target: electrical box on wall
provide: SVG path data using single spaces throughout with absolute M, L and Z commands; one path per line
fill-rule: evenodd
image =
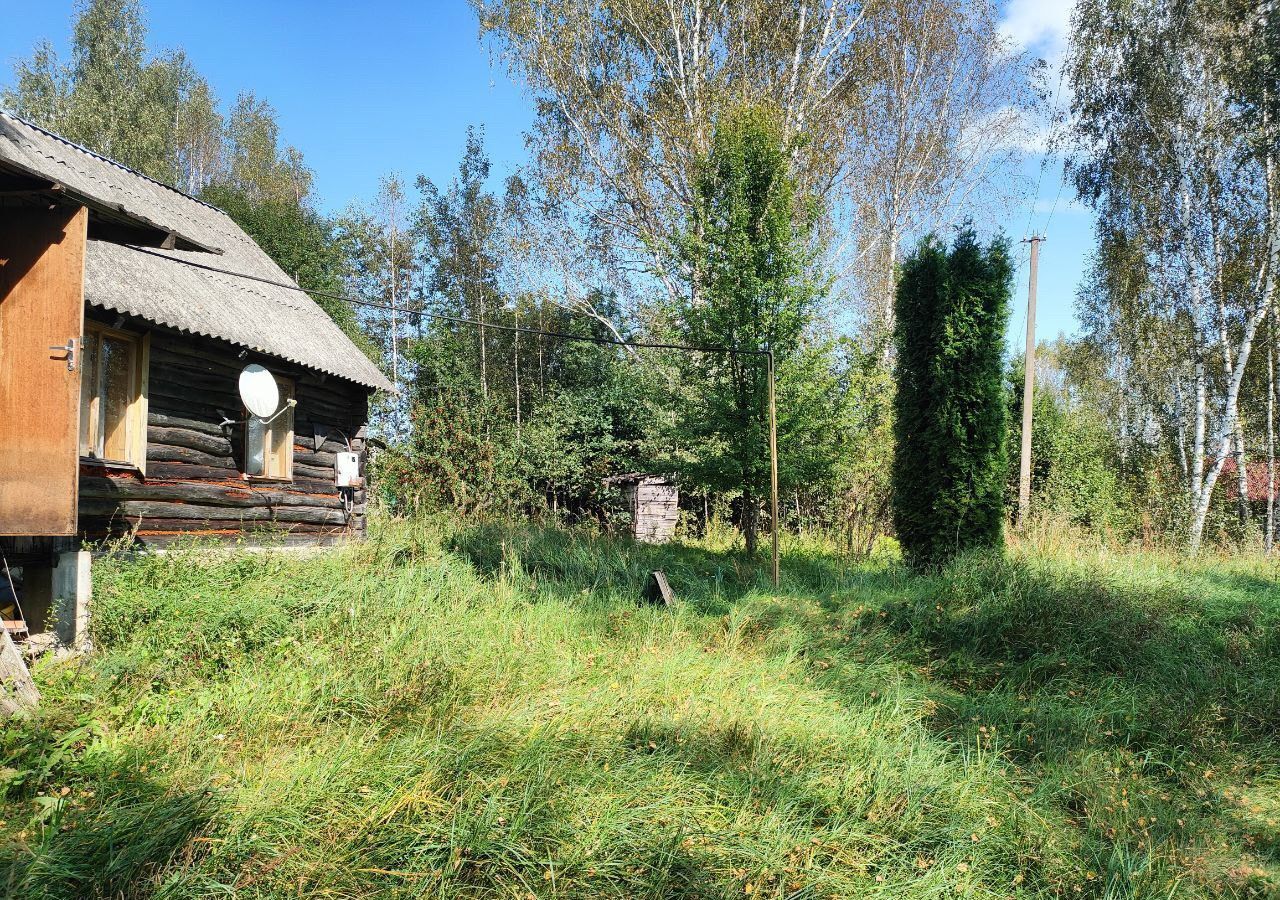
M 360 475 L 359 455 L 355 452 L 345 451 L 336 454 L 335 465 L 336 486 L 340 488 L 353 488 L 362 486 L 363 480 Z

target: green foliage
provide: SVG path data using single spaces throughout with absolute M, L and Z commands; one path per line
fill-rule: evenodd
M 786 540 L 780 592 L 734 554 L 701 546 L 652 547 L 523 524 L 464 527 L 446 522 L 374 522 L 369 543 L 306 559 L 292 554 L 238 555 L 191 546 L 166 555 L 96 561 L 94 653 L 71 664 L 45 659 L 34 670 L 45 700 L 35 715 L 0 727 L 0 893 L 32 900 L 211 896 L 560 897 L 993 897 L 1264 898 L 1280 890 L 1273 847 L 1280 792 L 1276 571 L 1258 560 L 1188 561 L 1154 555 L 963 560 L 924 578 L 883 563 L 851 566 L 814 541 Z M 665 570 L 681 602 L 670 610 L 635 605 L 650 570 Z
M 606 476 L 633 469 L 650 456 L 651 377 L 616 348 L 525 334 L 518 354 L 513 332 L 494 332 L 488 340 L 488 392 L 482 389 L 474 329 L 436 321 L 408 345 L 407 355 L 414 372 L 411 394 L 413 433 L 393 448 L 392 458 L 399 460 L 395 486 L 387 488 L 402 498 L 415 497 L 409 507 L 420 509 L 456 508 L 470 513 L 498 508 L 596 517 L 609 510 L 601 482 Z M 490 312 L 490 321 L 541 323 L 547 331 L 599 337 L 602 328 L 569 315 L 553 304 L 525 299 Z M 417 481 L 429 484 L 437 480 L 454 486 L 447 490 L 413 488 Z M 483 503 L 455 502 L 454 498 L 474 496 L 487 498 Z M 484 454 L 485 464 L 472 463 L 476 454 Z M 608 300 L 596 298 L 603 309 Z M 517 397 L 516 377 L 522 381 Z
M 174 183 L 177 179 L 173 126 L 181 99 L 181 79 L 192 74 L 180 56 L 146 59 L 146 29 L 140 0 L 85 0 L 79 4 L 71 42 L 71 64 L 61 65 L 48 41 L 38 46 L 32 58 L 15 64 L 15 86 L 5 92 L 4 105 L 47 128 L 164 182 Z
M 1005 240 L 981 248 L 972 227 L 961 231 L 949 250 L 934 238 L 927 238 L 904 264 L 897 294 L 895 336 L 898 358 L 893 479 L 894 522 L 908 562 L 920 568 L 933 567 L 972 549 L 998 549 L 1002 543 L 1006 465 L 1006 404 L 1003 387 L 1003 347 L 1012 270 Z
M 677 360 L 687 391 L 678 402 L 675 441 L 688 452 L 683 468 L 692 481 L 718 491 L 741 491 L 743 524 L 749 553 L 755 549 L 759 502 L 769 491 L 767 364 L 760 351 L 772 351 L 776 368 L 781 483 L 788 488 L 830 475 L 835 463 L 840 415 L 832 415 L 832 398 L 840 396 L 831 345 L 816 335 L 813 319 L 821 289 L 810 277 L 813 214 L 788 173 L 788 152 L 774 114 L 762 108 L 745 107 L 726 113 L 718 123 L 709 156 L 702 160 L 695 180 L 696 212 L 680 249 L 691 276 L 691 295 L 673 314 L 675 333 L 683 343 L 695 346 L 730 346 L 745 352 L 736 354 L 713 352 L 683 355 Z
M 602 479 L 651 458 L 653 376 L 619 348 L 512 330 L 519 327 L 589 339 L 617 339 L 606 323 L 624 319 L 611 293 L 591 290 L 586 300 L 600 318 L 573 315 L 558 298 L 516 290 L 508 277 L 521 225 L 522 186 L 514 179 L 501 198 L 486 187 L 489 165 L 480 130 L 471 128 L 456 176 L 443 188 L 422 177 L 417 182 L 420 197 L 411 215 L 412 227 L 397 237 L 394 265 L 401 302 L 411 311 L 394 324 L 406 334 L 400 340 L 407 427 L 398 431 L 384 462 L 383 490 L 395 510 L 456 509 L 472 516 L 515 511 L 597 519 L 610 512 Z M 361 223 L 360 278 L 389 302 L 387 289 L 392 263 L 390 222 L 369 218 Z M 380 337 L 390 338 L 392 323 L 384 315 L 371 324 Z
M 491 408 L 451 393 L 441 393 L 437 398 L 416 400 L 411 409 L 409 435 L 380 455 L 374 484 L 390 510 L 401 515 L 449 508 L 463 515 L 473 516 L 516 511 L 529 499 L 527 486 L 519 478 L 520 469 L 509 424 Z
M 198 196 L 212 181 L 232 186 L 256 202 L 270 200 L 305 205 L 311 190 L 312 176 L 296 147 L 280 147 L 276 110 L 250 92 L 242 93 L 225 120 L 207 81 L 181 50 L 149 53 L 143 5 L 139 0 L 81 0 L 71 36 L 71 63 L 62 65 L 48 41 L 37 46 L 31 58 L 15 63 L 13 86 L 3 91 L 3 105 L 35 123 L 164 183 Z
M 894 402 L 893 376 L 879 352 L 866 350 L 847 340 L 842 343 L 844 361 L 840 390 L 844 398 L 842 407 L 847 417 L 846 432 L 834 482 L 817 481 L 808 488 L 815 495 L 810 504 L 822 510 L 821 525 L 842 533 L 848 550 L 860 554 L 870 554 L 877 541 L 892 531 L 891 515 Z
M 1122 482 L 1122 462 L 1119 447 L 1110 426 L 1099 407 L 1070 390 L 1071 384 L 1037 384 L 1034 396 L 1032 443 L 1032 516 L 1070 524 L 1106 537 L 1130 538 L 1137 530 L 1133 515 L 1133 501 Z M 1016 508 L 1018 488 L 1024 363 L 1020 357 L 1010 367 L 1007 383 L 1010 428 L 1008 445 L 1007 508 L 1011 514 Z M 1051 364 L 1064 346 L 1043 345 L 1038 352 L 1038 363 Z

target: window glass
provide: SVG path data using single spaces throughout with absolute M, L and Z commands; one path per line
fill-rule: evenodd
M 106 329 L 89 323 L 86 328 L 81 352 L 81 395 L 79 449 L 81 456 L 116 462 L 128 462 L 141 467 L 144 461 L 130 457 L 145 454 L 145 413 L 140 395 L 140 339 L 136 336 Z
M 128 411 L 135 394 L 133 383 L 134 364 L 133 360 L 134 342 L 103 335 L 100 349 L 102 378 L 103 376 L 101 412 L 102 437 L 99 442 L 102 457 L 111 460 L 126 460 L 128 455 Z
M 266 435 L 267 427 L 259 417 L 250 415 L 246 425 L 247 450 L 246 455 L 246 474 L 258 476 L 265 476 Z
M 82 389 L 81 404 L 79 451 L 81 456 L 98 455 L 96 417 L 99 381 L 98 372 L 98 336 L 95 332 L 87 331 L 84 337 L 81 358 L 81 385 Z
M 269 421 L 247 414 L 246 432 L 245 473 L 252 476 L 285 480 L 290 480 L 292 476 L 294 409 L 286 404 L 294 395 L 293 383 L 279 378 L 280 404 L 274 416 L 268 416 Z

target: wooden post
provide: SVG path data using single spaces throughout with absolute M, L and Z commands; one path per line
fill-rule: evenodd
M 1031 245 L 1024 382 L 1022 421 L 1018 514 L 1018 525 L 1025 524 L 1029 513 L 1031 478 L 1031 464 L 1033 413 L 1033 400 L 1035 369 L 1035 325 L 1038 258 L 1039 245 L 1043 237 L 1034 235 L 1027 240 Z
M 777 427 L 775 388 L 775 360 L 771 347 L 767 355 L 768 383 L 768 395 L 770 426 L 771 505 L 772 569 L 772 583 L 775 589 L 779 587 L 780 579 L 779 538 L 779 525 Z

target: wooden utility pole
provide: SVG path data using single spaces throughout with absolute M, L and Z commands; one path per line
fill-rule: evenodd
M 395 389 L 399 391 L 398 366 L 398 321 L 397 316 L 398 298 L 397 235 L 398 219 L 398 202 L 393 194 L 389 193 L 388 211 L 390 240 L 390 252 L 391 326 L 390 333 L 393 376 L 392 381 Z
M 1018 525 L 1024 524 L 1028 518 L 1030 502 L 1033 413 L 1033 402 L 1036 342 L 1035 332 L 1036 299 L 1039 244 L 1045 237 L 1034 235 L 1023 241 L 1031 244 L 1028 302 L 1022 422 L 1018 513 Z
M 780 584 L 779 533 L 779 501 L 776 403 L 775 392 L 775 363 L 773 351 L 770 347 L 767 357 L 768 379 L 768 396 L 770 423 L 771 506 L 772 570 L 772 583 L 776 590 Z

